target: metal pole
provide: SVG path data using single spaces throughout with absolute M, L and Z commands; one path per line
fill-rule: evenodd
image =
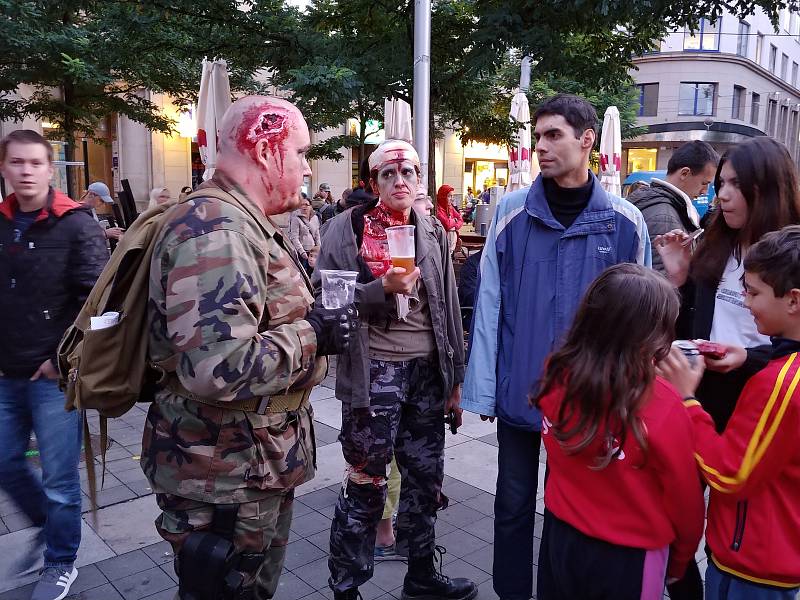
M 428 190 L 429 138 L 430 92 L 430 51 L 431 29 L 431 0 L 415 0 L 414 47 L 413 115 L 414 119 L 414 141 L 420 160 L 422 183 L 422 189 Z

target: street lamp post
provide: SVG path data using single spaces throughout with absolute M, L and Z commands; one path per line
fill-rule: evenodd
M 421 179 L 422 189 L 428 191 L 429 137 L 430 91 L 430 51 L 431 29 L 431 0 L 415 0 L 414 45 L 414 63 L 413 100 L 414 142 L 420 159 Z

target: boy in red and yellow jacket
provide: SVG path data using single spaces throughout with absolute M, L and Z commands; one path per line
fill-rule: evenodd
M 692 396 L 703 368 L 690 369 L 682 356 L 672 355 L 661 365 L 662 373 L 687 395 L 685 403 L 691 417 L 695 433 L 695 456 L 703 476 L 711 488 L 706 534 L 711 553 L 706 579 L 706 598 L 747 599 L 794 599 L 800 587 L 800 443 L 800 329 L 800 226 L 789 226 L 766 235 L 750 249 L 744 261 L 746 294 L 745 303 L 753 315 L 760 333 L 771 336 L 774 354 L 767 366 L 751 378 L 738 400 L 734 412 L 722 436 L 716 433 L 712 419 Z

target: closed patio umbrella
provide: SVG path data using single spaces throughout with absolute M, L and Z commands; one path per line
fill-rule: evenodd
M 412 144 L 412 132 L 411 108 L 408 103 L 400 99 L 395 98 L 387 99 L 385 101 L 385 114 L 384 123 L 385 139 L 393 139 L 402 140 Z
M 600 147 L 600 183 L 605 190 L 617 196 L 621 195 L 620 173 L 621 169 L 621 132 L 619 112 L 616 106 L 610 106 L 606 111 L 604 117 Z
M 216 164 L 218 129 L 223 116 L 231 104 L 230 85 L 226 62 L 222 60 L 209 61 L 204 58 L 202 66 L 202 73 L 200 91 L 198 101 L 198 129 L 197 136 L 201 159 L 206 168 L 203 174 L 203 180 L 209 180 L 214 172 Z

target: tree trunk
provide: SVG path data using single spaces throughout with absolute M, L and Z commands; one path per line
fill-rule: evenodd
M 62 86 L 63 99 L 64 103 L 63 126 L 62 133 L 65 144 L 65 161 L 70 162 L 75 161 L 75 142 L 76 138 L 75 123 L 72 113 L 72 107 L 74 104 L 74 87 L 71 81 L 65 80 Z M 76 199 L 80 197 L 80 192 L 74 168 L 68 165 L 66 167 L 67 178 L 68 194 L 71 198 Z
M 75 160 L 75 142 L 76 136 L 75 125 L 75 121 L 72 110 L 75 99 L 75 93 L 74 84 L 70 79 L 65 79 L 62 84 L 62 98 L 64 105 L 62 128 L 63 141 L 65 142 L 65 159 L 68 163 Z M 66 166 L 67 180 L 67 195 L 76 200 L 79 196 L 78 183 L 74 174 L 74 170 L 68 165 Z M 71 12 L 65 12 L 62 17 L 62 23 L 67 26 L 71 24 L 73 20 Z

